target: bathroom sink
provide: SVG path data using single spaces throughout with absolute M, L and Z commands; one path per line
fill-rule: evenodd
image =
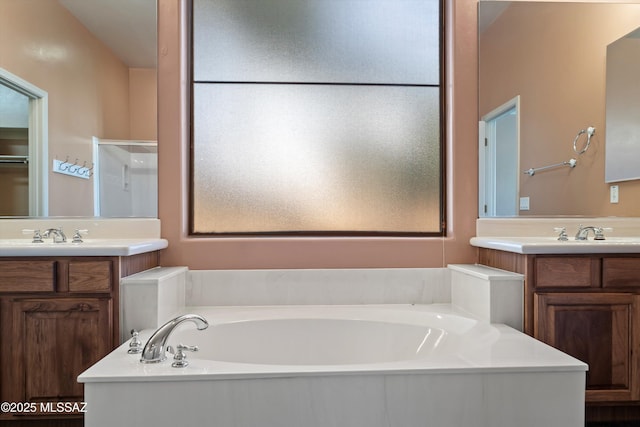
M 501 237 L 475 237 L 471 238 L 470 242 L 473 246 L 524 254 L 555 254 L 608 253 L 640 253 L 640 237 L 608 237 L 604 240 L 593 240 L 592 237 L 587 240 L 575 240 L 572 236 L 566 241 L 561 241 L 554 237 Z
M 66 242 L 62 243 L 55 243 L 49 240 L 42 243 L 34 243 L 28 238 L 21 239 L 0 239 L 0 256 L 127 256 L 154 251 L 168 247 L 168 240 L 156 238 L 146 238 L 124 239 L 120 238 L 110 239 L 86 239 L 81 243 L 72 243 L 70 239 Z

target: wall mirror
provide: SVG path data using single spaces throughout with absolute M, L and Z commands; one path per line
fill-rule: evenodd
M 606 126 L 607 132 L 605 178 L 606 182 L 614 182 L 640 179 L 640 126 L 640 27 L 610 44 L 607 48 L 606 77 Z
M 100 183 L 109 185 L 121 193 L 116 197 L 108 197 L 121 205 L 140 199 L 140 192 L 145 194 L 145 200 L 157 205 L 157 189 L 149 184 L 149 174 L 157 174 L 157 166 L 154 162 L 157 134 L 156 53 L 157 47 L 156 0 L 0 0 L 0 149 L 0 193 L 5 196 L 0 217 L 23 216 L 99 216 Z M 122 165 L 103 167 L 99 176 L 99 145 L 110 145 L 111 158 L 121 160 Z M 134 208 L 108 216 L 156 216 L 157 209 L 139 212 Z M 26 102 L 27 116 L 14 114 L 11 102 L 15 98 L 24 112 Z M 32 180 L 34 172 L 42 174 L 35 180 L 43 194 L 36 197 Z M 43 145 L 37 150 L 31 149 L 36 132 L 41 132 L 39 140 Z M 43 118 L 33 108 L 46 99 Z
M 495 1 L 479 1 L 479 118 L 482 137 L 479 141 L 480 158 L 484 150 L 492 150 L 490 137 L 485 149 L 485 127 L 489 137 L 497 135 L 507 147 L 493 147 L 493 151 L 506 157 L 509 170 L 492 178 L 482 174 L 484 165 L 480 165 L 480 197 L 483 191 L 495 191 L 498 184 L 507 182 L 515 183 L 506 190 L 497 190 L 497 194 L 502 195 L 508 207 L 484 210 L 483 204 L 479 205 L 479 216 L 505 216 L 522 215 L 545 216 L 640 216 L 640 181 L 636 180 L 615 183 L 619 188 L 619 203 L 610 203 L 610 183 L 605 182 L 605 158 L 610 155 L 608 122 L 611 114 L 605 105 L 610 83 L 607 76 L 607 46 L 640 27 L 640 3 L 630 3 Z M 579 132 L 590 127 L 596 128 L 588 150 L 579 156 L 573 149 L 573 144 Z M 532 176 L 523 173 L 529 169 L 559 164 L 561 166 L 541 171 Z M 500 162 L 500 156 L 486 154 L 485 163 Z M 577 142 L 579 149 L 585 145 L 584 132 Z M 577 161 L 574 167 L 562 166 L 573 158 Z M 488 123 L 486 119 L 500 119 L 495 123 Z M 486 190 L 484 183 L 495 186 Z M 631 95 L 631 90 L 628 86 L 625 91 Z

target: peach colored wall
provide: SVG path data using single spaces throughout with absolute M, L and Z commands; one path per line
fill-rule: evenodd
M 450 263 L 474 263 L 476 251 L 469 245 L 469 238 L 474 235 L 477 204 L 477 78 L 476 72 L 477 50 L 477 3 L 473 0 L 447 0 L 447 29 L 450 42 L 447 48 L 447 140 L 446 144 L 448 232 L 446 238 L 193 238 L 187 236 L 188 208 L 188 138 L 189 132 L 187 71 L 184 56 L 184 43 L 186 36 L 184 21 L 184 0 L 158 0 L 159 23 L 158 106 L 159 170 L 159 214 L 162 224 L 162 235 L 170 241 L 169 247 L 161 253 L 162 265 L 186 265 L 193 269 L 289 268 L 442 267 Z
M 531 210 L 520 214 L 541 215 L 595 215 L 638 216 L 640 212 L 640 181 L 620 182 L 620 204 L 609 204 L 609 184 L 604 183 L 604 170 L 606 131 L 605 126 L 605 92 L 606 46 L 636 28 L 640 25 L 640 4 L 615 5 L 567 3 L 546 5 L 542 2 L 533 5 L 517 2 L 508 8 L 482 36 L 480 42 L 480 116 L 484 115 L 517 95 L 521 95 L 521 135 L 520 170 L 553 164 L 576 157 L 578 161 L 576 168 L 561 168 L 530 176 L 522 174 L 520 178 L 520 196 L 530 196 Z M 571 149 L 576 133 L 588 126 L 596 126 L 596 134 L 588 151 L 579 157 Z
M 129 138 L 135 140 L 157 140 L 157 84 L 156 69 L 134 68 L 129 68 L 129 99 L 130 121 L 130 133 Z

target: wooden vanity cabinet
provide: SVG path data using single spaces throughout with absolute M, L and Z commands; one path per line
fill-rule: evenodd
M 639 357 L 638 346 L 640 342 L 637 335 L 640 331 L 640 296 L 626 293 L 534 293 L 534 336 L 539 339 L 589 364 L 586 380 L 586 401 L 591 402 L 599 402 L 636 401 L 640 400 Z
M 525 276 L 524 303 L 524 332 L 583 361 L 588 364 L 586 397 L 587 407 L 587 421 L 604 421 L 629 419 L 640 420 L 640 254 L 536 255 L 526 255 L 483 248 L 479 248 L 479 263 L 490 266 L 520 273 Z
M 83 385 L 77 382 L 77 376 L 111 351 L 119 344 L 119 278 L 159 265 L 157 251 L 128 257 L 60 257 L 0 258 L 0 401 L 32 404 L 38 410 L 35 414 L 30 412 L 8 414 L 0 412 L 0 425 L 59 426 L 83 426 L 83 415 L 55 412 L 42 413 L 39 409 L 55 406 L 57 402 L 83 402 Z

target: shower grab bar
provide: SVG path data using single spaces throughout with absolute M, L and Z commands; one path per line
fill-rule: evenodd
M 0 155 L 0 163 L 4 163 L 9 164 L 9 163 L 14 164 L 20 163 L 21 164 L 28 164 L 29 160 L 29 156 L 3 155 Z
M 576 167 L 577 161 L 577 160 L 572 158 L 568 161 L 563 162 L 551 165 L 535 168 L 531 168 L 523 172 L 524 174 L 528 174 L 530 176 L 534 176 L 536 172 L 548 169 L 564 166 L 568 166 L 572 168 Z

